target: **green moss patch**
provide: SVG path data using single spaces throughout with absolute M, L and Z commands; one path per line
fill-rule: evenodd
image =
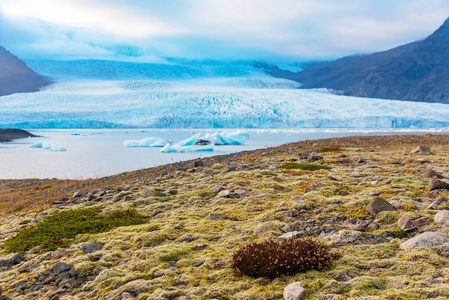
M 35 225 L 22 229 L 14 236 L 5 241 L 2 247 L 8 252 L 24 253 L 34 247 L 39 246 L 42 252 L 52 251 L 60 247 L 66 247 L 70 245 L 72 239 L 79 234 L 91 234 L 105 232 L 115 227 L 135 225 L 144 223 L 148 221 L 147 217 L 137 213 L 134 209 L 130 209 L 122 211 L 115 211 L 107 215 L 101 215 L 102 207 L 90 207 L 92 208 L 61 211 L 46 218 L 41 222 Z
M 285 169 L 296 169 L 312 171 L 326 169 L 330 169 L 330 167 L 325 165 L 311 164 L 290 163 L 287 163 L 278 167 L 278 168 Z

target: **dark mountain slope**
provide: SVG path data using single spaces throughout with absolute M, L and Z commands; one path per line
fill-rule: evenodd
M 0 96 L 9 95 L 9 94 L 27 92 L 34 92 L 47 85 L 50 83 L 48 79 L 37 74 L 34 71 L 27 67 L 25 63 L 0 46 Z
M 343 91 L 343 94 L 354 96 L 416 101 L 449 103 L 449 19 L 436 31 L 424 40 L 400 46 L 390 50 L 365 56 L 359 56 L 347 57 L 328 63 L 312 67 L 290 76 L 290 78 L 303 83 L 303 88 L 328 88 Z

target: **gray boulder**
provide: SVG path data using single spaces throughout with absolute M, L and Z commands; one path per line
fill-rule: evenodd
M 449 227 L 449 211 L 447 210 L 442 210 L 437 213 L 434 218 L 435 222 L 444 227 Z
M 449 242 L 449 240 L 446 235 L 440 232 L 425 232 L 410 239 L 401 244 L 400 247 L 402 249 L 410 249 L 418 247 L 424 247 L 428 248 L 442 245 L 443 244 Z

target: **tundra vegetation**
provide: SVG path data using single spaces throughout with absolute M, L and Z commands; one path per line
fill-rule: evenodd
M 299 142 L 271 148 L 184 162 L 97 179 L 79 181 L 59 180 L 0 180 L 0 284 L 2 299 L 179 299 L 283 299 L 284 287 L 298 280 L 307 292 L 305 299 L 449 299 L 449 229 L 445 212 L 449 207 L 446 190 L 440 181 L 449 182 L 449 135 L 416 136 L 353 137 Z M 277 271 L 270 273 L 247 273 L 235 257 L 246 251 L 253 251 L 254 257 L 272 266 Z M 419 247 L 405 248 L 403 243 L 430 233 L 439 235 L 430 242 L 422 242 Z M 297 259 L 329 257 L 319 267 L 303 268 Z M 266 249 L 284 249 L 285 260 L 274 263 Z M 419 145 L 430 146 L 431 153 L 410 153 Z M 300 253 L 304 247 L 310 250 L 305 257 Z M 373 202 L 383 204 L 375 208 Z

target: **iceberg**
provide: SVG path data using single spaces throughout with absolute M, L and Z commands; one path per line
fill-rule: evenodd
M 53 147 L 49 149 L 50 151 L 61 152 L 67 151 L 67 148 L 65 147 L 54 145 L 53 146 Z
M 15 147 L 12 147 L 6 146 L 0 143 L 0 149 L 13 148 Z
M 249 134 L 241 131 L 234 131 L 232 132 L 210 133 L 203 134 L 199 133 L 195 134 L 189 138 L 172 145 L 168 143 L 161 150 L 162 153 L 172 153 L 195 152 L 210 152 L 214 151 L 214 145 L 242 145 L 245 141 L 249 139 Z
M 160 152 L 165 153 L 181 153 L 190 152 L 190 147 L 188 146 L 181 146 L 177 144 L 172 145 L 168 144 L 162 148 Z
M 218 145 L 243 145 L 249 138 L 249 134 L 244 132 L 238 131 L 234 131 L 236 132 L 227 132 L 215 133 L 214 136 L 216 137 L 215 144 Z
M 58 152 L 63 152 L 68 150 L 66 149 L 68 148 L 57 145 L 46 143 L 41 143 L 41 147 L 37 147 L 39 146 L 39 143 L 36 143 L 30 146 L 30 147 L 36 144 L 36 146 L 32 148 L 40 148 L 51 151 Z
M 169 142 L 161 138 L 153 137 L 149 137 L 139 140 L 125 140 L 124 142 L 124 146 L 127 147 L 163 147 L 167 145 L 168 143 Z
M 43 148 L 43 143 L 41 142 L 36 142 L 34 143 L 28 147 L 32 148 Z

